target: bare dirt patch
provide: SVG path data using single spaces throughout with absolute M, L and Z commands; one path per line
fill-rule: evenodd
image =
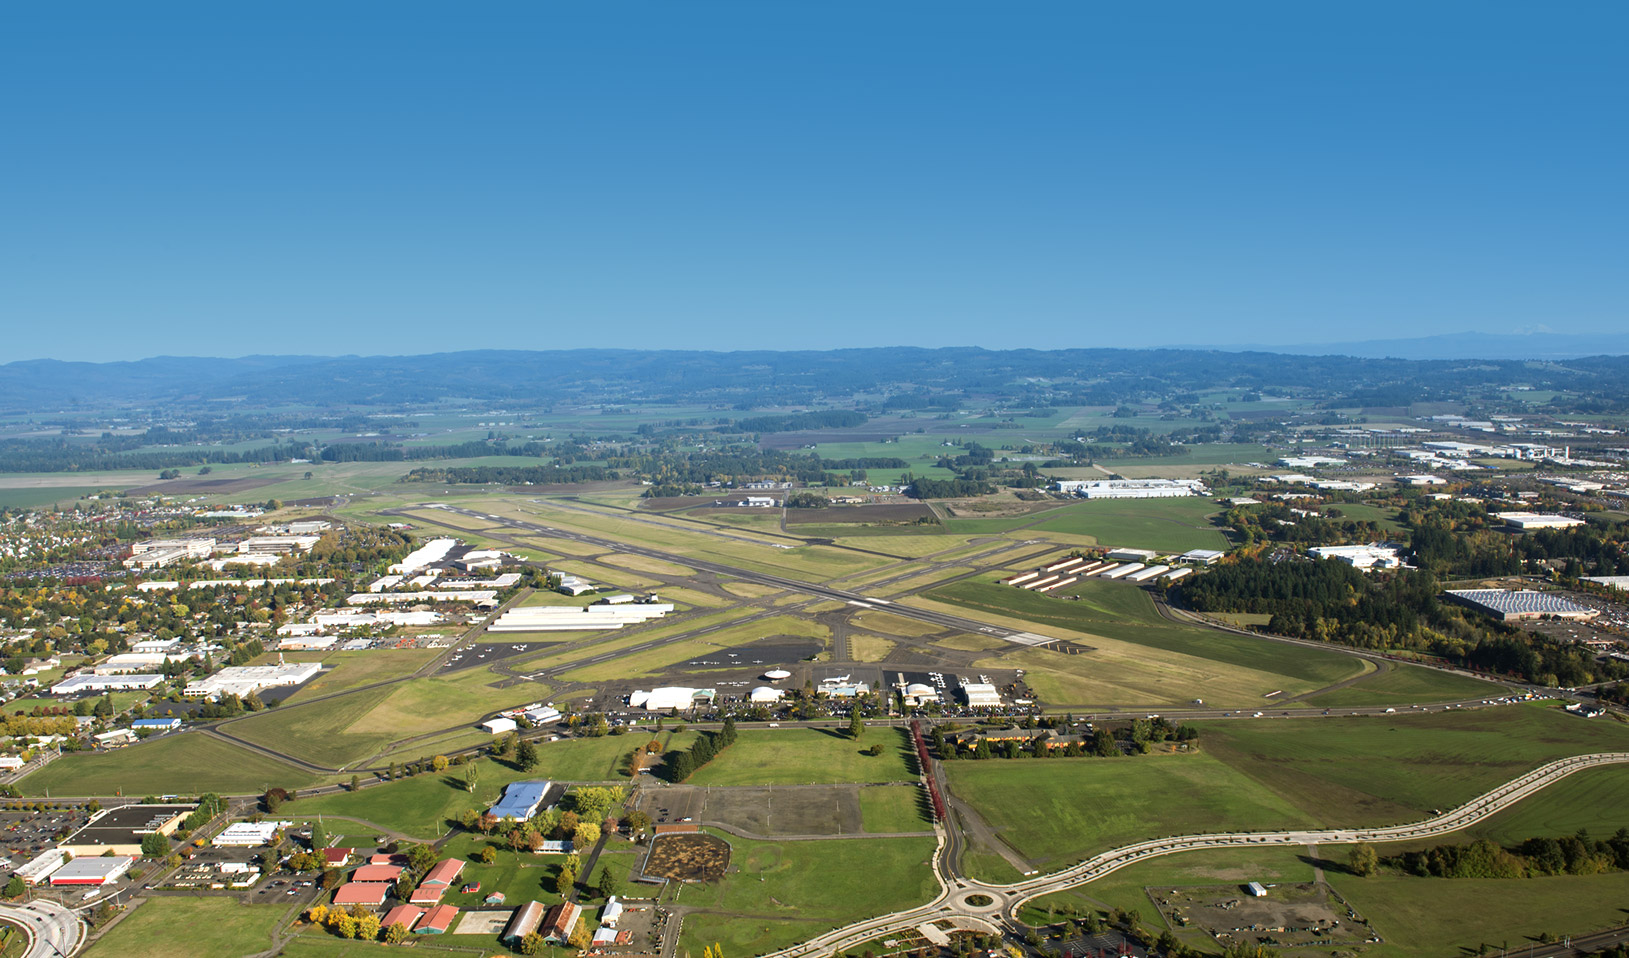
M 1366 921 L 1327 885 L 1305 883 L 1268 885 L 1264 896 L 1252 896 L 1243 884 L 1168 887 L 1158 886 L 1146 889 L 1150 897 L 1173 927 L 1196 927 L 1211 935 L 1219 944 L 1267 944 L 1279 949 L 1313 947 L 1360 945 L 1373 934 Z
M 728 866 L 730 857 L 730 846 L 725 840 L 710 835 L 694 833 L 660 835 L 654 838 L 643 869 L 643 876 L 647 879 L 698 882 L 715 881 L 723 877 Z

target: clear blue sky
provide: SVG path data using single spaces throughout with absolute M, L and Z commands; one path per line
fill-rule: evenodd
M 1119 346 L 1184 343 L 1310 343 L 1476 330 L 1629 330 L 1628 5 L 1619 2 L 1175 3 L 740 2 L 724 3 L 109 2 L 5 4 L 0 28 L 0 362 L 41 356 L 100 360 L 160 354 L 411 353 L 481 347 L 829 347 L 860 345 Z

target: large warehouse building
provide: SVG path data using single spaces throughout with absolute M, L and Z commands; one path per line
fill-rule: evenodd
M 1099 480 L 1061 480 L 1054 484 L 1058 491 L 1089 499 L 1124 498 L 1157 498 L 1208 495 L 1208 490 L 1200 480 L 1141 479 L 1103 479 Z
M 1587 619 L 1599 615 L 1598 611 L 1556 594 L 1528 590 L 1512 591 L 1493 589 L 1476 590 L 1448 590 L 1445 595 L 1504 621 L 1514 621 L 1544 618 Z

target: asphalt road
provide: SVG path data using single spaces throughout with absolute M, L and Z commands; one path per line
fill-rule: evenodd
M 1416 823 L 1380 828 L 1231 832 L 1167 837 L 1128 845 L 1101 854 L 1060 871 L 1011 884 L 988 884 L 964 878 L 946 882 L 936 854 L 934 871 L 942 890 L 931 903 L 838 928 L 774 954 L 769 958 L 813 958 L 852 948 L 886 933 L 907 929 L 930 920 L 959 916 L 982 920 L 994 930 L 1015 924 L 1018 909 L 1030 899 L 1092 882 L 1124 867 L 1161 856 L 1208 848 L 1376 842 L 1429 838 L 1461 830 L 1520 801 L 1574 773 L 1589 768 L 1629 762 L 1629 751 L 1576 756 L 1548 763 L 1447 812 Z M 973 904 L 969 899 L 977 896 L 988 904 Z M 946 847 L 941 829 L 941 851 Z
M 71 910 L 52 901 L 37 900 L 20 905 L 0 905 L 0 917 L 10 921 L 26 930 L 29 938 L 29 946 L 24 958 L 66 958 L 80 947 L 88 930 L 83 921 Z

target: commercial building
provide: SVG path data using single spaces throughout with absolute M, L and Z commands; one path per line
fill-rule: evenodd
M 50 691 L 53 695 L 76 695 L 88 692 L 129 691 L 152 689 L 164 681 L 164 676 L 157 674 L 131 674 L 111 675 L 79 674 L 65 679 L 51 686 Z
M 1094 479 L 1090 480 L 1060 480 L 1053 485 L 1058 491 L 1089 499 L 1114 499 L 1182 497 L 1208 494 L 1208 490 L 1200 480 L 1143 479 Z
M 1216 550 L 1195 549 L 1187 552 L 1178 557 L 1178 562 L 1189 564 L 1208 565 L 1213 564 L 1223 558 L 1226 553 Z
M 1396 481 L 1402 485 L 1413 487 L 1440 486 L 1447 484 L 1447 480 L 1433 475 L 1407 475 L 1396 477 Z
M 506 734 L 518 730 L 518 723 L 514 719 L 500 716 L 479 723 L 479 727 L 494 735 Z
M 272 536 L 256 536 L 248 538 L 237 544 L 238 554 L 266 554 L 285 555 L 297 552 L 308 552 L 321 540 L 319 535 L 274 535 Z
M 1621 590 L 1629 590 L 1629 576 L 1602 576 L 1584 577 L 1584 581 L 1593 582 L 1602 585 Z
M 144 731 L 157 733 L 173 731 L 181 727 L 183 721 L 179 718 L 152 718 L 150 719 L 137 719 L 131 723 L 131 728 L 139 732 Z
M 208 558 L 216 548 L 215 538 L 190 538 L 186 539 L 155 539 L 134 543 L 131 548 L 133 554 L 123 562 L 124 567 L 141 570 L 160 568 L 185 560 Z
M 236 822 L 229 825 L 212 840 L 213 845 L 235 847 L 256 847 L 269 844 L 277 833 L 292 823 L 285 821 L 273 821 L 271 822 Z
M 52 874 L 66 863 L 67 857 L 61 848 L 51 848 L 43 851 L 33 859 L 15 870 L 14 874 L 27 884 L 36 885 L 44 883 Z
M 1132 561 L 1137 562 L 1146 562 L 1155 558 L 1158 553 L 1152 550 L 1128 548 L 1121 548 L 1110 551 L 1104 555 L 1106 559 L 1122 562 Z
M 1448 590 L 1445 595 L 1504 621 L 1515 621 L 1545 618 L 1581 619 L 1595 618 L 1600 612 L 1556 594 L 1526 590 L 1514 591 L 1491 589 L 1476 590 Z
M 53 872 L 49 879 L 51 886 L 100 886 L 115 881 L 129 871 L 134 859 L 126 854 L 104 857 L 76 858 Z
M 1538 529 L 1568 528 L 1585 525 L 1585 520 L 1557 515 L 1551 515 L 1526 512 L 1501 512 L 1496 515 L 1508 526 L 1519 531 L 1530 531 Z
M 106 854 L 137 856 L 141 854 L 141 840 L 149 834 L 171 835 L 197 806 L 192 804 L 131 804 L 104 809 L 96 814 L 83 826 L 64 840 L 59 847 L 77 858 L 100 856 Z
M 317 676 L 323 667 L 320 662 L 284 663 L 273 666 L 234 666 L 223 668 L 216 673 L 188 685 L 182 693 L 189 698 L 215 699 L 226 694 L 234 694 L 242 698 L 266 688 L 300 685 Z
M 498 819 L 512 818 L 518 821 L 524 821 L 534 816 L 542 806 L 545 796 L 551 784 L 548 780 L 515 781 L 506 785 L 499 801 L 487 811 Z

